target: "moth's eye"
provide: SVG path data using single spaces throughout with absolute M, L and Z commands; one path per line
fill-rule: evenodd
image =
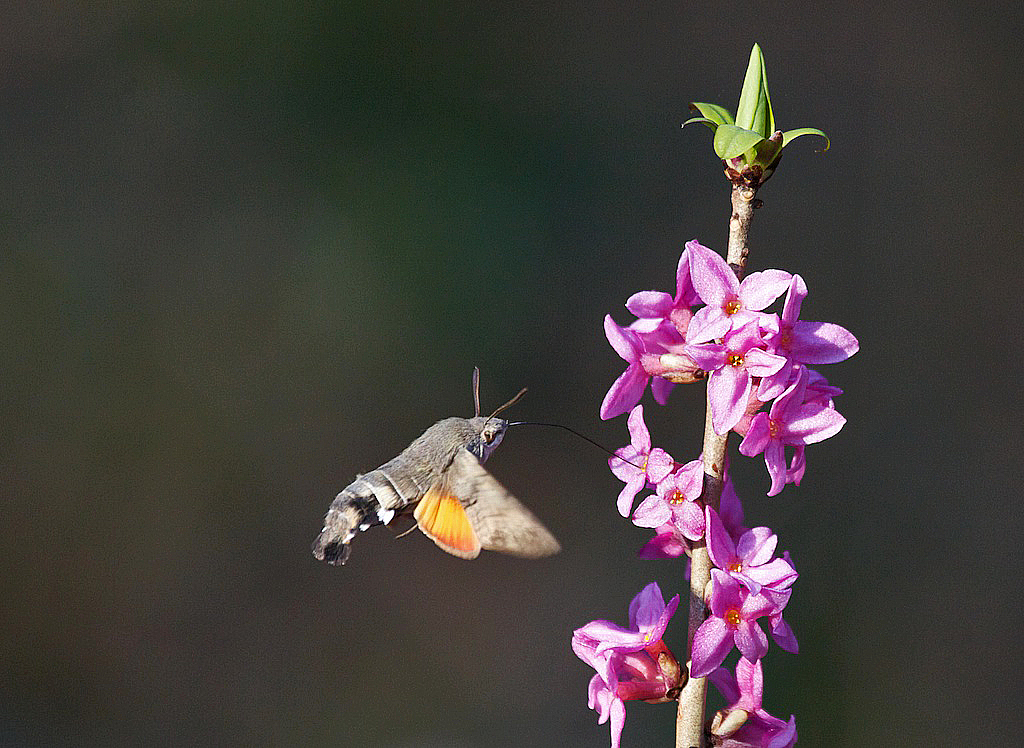
M 485 431 L 482 435 L 485 442 L 489 444 L 494 440 L 496 433 L 489 431 Z

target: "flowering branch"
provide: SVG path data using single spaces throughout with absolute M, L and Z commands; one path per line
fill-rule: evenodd
M 649 584 L 630 604 L 627 630 L 606 621 L 592 621 L 574 632 L 573 651 L 596 671 L 589 685 L 589 704 L 611 728 L 611 748 L 619 748 L 628 701 L 659 703 L 677 700 L 676 748 L 701 748 L 707 739 L 714 748 L 790 748 L 797 740 L 795 717 L 785 721 L 770 714 L 762 707 L 763 677 L 760 661 L 770 647 L 763 620 L 778 648 L 795 653 L 799 643 L 783 616 L 798 575 L 787 552 L 775 556 L 778 539 L 769 527 L 745 527 L 743 509 L 727 471 L 727 443 L 730 430 L 743 436 L 738 453 L 747 457 L 763 456 L 770 480 L 767 496 L 779 494 L 787 484 L 799 484 L 806 470 L 805 446 L 834 436 L 846 423 L 832 402 L 841 392 L 810 366 L 843 361 L 858 350 L 857 338 L 839 325 L 798 319 L 808 289 L 802 277 L 776 268 L 746 274 L 749 231 L 758 189 L 773 174 L 785 144 L 804 134 L 825 135 L 811 128 L 776 132 L 760 49 L 754 45 L 736 117 L 718 105 L 694 104 L 703 116 L 695 119 L 715 131 L 714 146 L 733 188 L 728 251 L 725 258 L 694 240 L 687 243 L 676 267 L 676 292 L 639 291 L 625 303 L 636 319 L 624 328 L 607 315 L 603 325 L 608 342 L 628 366 L 607 391 L 599 412 L 604 420 L 628 413 L 629 444 L 608 461 L 611 472 L 625 484 L 615 501 L 620 515 L 656 533 L 637 554 L 641 559 L 689 557 L 688 630 L 685 669 L 663 641 L 679 602 L 678 594 L 667 605 L 656 583 Z M 640 402 L 649 386 L 655 402 L 664 405 L 676 384 L 707 383 L 703 451 L 698 457 L 681 463 L 652 441 Z M 729 704 L 706 721 L 705 704 L 709 679 Z M 782 314 L 764 311 L 785 293 Z M 723 665 L 735 648 L 741 656 L 732 671 Z

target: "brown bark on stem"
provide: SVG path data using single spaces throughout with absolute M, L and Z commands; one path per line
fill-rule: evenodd
M 704 715 L 708 680 L 704 678 L 689 678 L 679 697 L 675 748 L 699 748 L 703 745 Z M 732 191 L 732 210 L 729 235 L 727 261 L 739 279 L 743 277 L 749 250 L 748 237 L 750 223 L 755 205 L 756 189 L 734 184 Z M 704 484 L 701 499 L 704 505 L 718 510 L 723 486 L 728 434 L 718 436 L 713 429 L 711 407 L 707 402 L 703 448 Z M 691 570 L 689 604 L 689 623 L 687 652 L 692 654 L 692 646 L 695 633 L 705 619 L 705 591 L 710 580 L 711 562 L 704 540 L 694 543 L 691 553 Z

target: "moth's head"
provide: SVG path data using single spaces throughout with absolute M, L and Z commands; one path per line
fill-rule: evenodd
M 508 421 L 494 417 L 478 416 L 468 420 L 473 430 L 473 436 L 467 445 L 467 449 L 479 459 L 484 462 L 501 442 L 503 438 L 508 425 Z
M 509 424 L 507 420 L 496 418 L 497 414 L 516 403 L 526 392 L 525 388 L 509 401 L 499 407 L 488 417 L 480 416 L 479 383 L 479 369 L 475 367 L 473 378 L 473 388 L 475 411 L 474 417 L 468 421 L 475 434 L 466 447 L 483 462 L 500 443 Z

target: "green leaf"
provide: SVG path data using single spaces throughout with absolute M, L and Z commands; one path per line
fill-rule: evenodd
M 704 117 L 694 117 L 682 123 L 682 127 L 692 123 L 699 123 L 706 124 L 714 133 L 719 126 L 718 123 Z
M 753 161 L 761 165 L 766 169 L 770 167 L 777 159 L 777 157 L 783 147 L 781 143 L 773 140 L 762 140 L 756 147 Z
M 764 138 L 757 133 L 732 124 L 723 124 L 717 128 L 714 139 L 714 148 L 720 159 L 729 159 L 739 156 L 757 146 Z
M 775 130 L 775 122 L 768 92 L 766 69 L 760 46 L 755 43 L 752 49 L 737 109 L 735 124 L 758 134 L 767 139 Z
M 734 124 L 734 120 L 731 113 L 725 108 L 719 105 L 699 102 L 691 102 L 690 107 L 697 110 L 706 119 L 719 125 L 724 124 Z
M 814 128 L 799 128 L 784 132 L 783 135 L 782 146 L 784 147 L 794 139 L 803 135 L 817 135 L 824 138 L 826 142 L 825 147 L 822 152 L 827 151 L 830 146 L 830 141 L 826 134 L 821 130 Z

